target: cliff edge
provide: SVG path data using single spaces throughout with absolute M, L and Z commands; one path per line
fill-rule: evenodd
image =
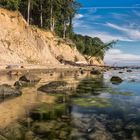
M 66 60 L 71 61 L 79 61 L 86 62 L 85 58 L 79 53 L 77 49 L 67 42 L 62 39 L 57 37 L 52 33 L 48 31 L 43 30 L 33 26 L 29 26 L 19 12 L 14 12 L 10 11 L 0 8 L 0 63 L 3 64 L 30 64 L 51 65 L 60 65 L 60 63 L 57 59 L 61 57 Z M 97 61 L 96 64 L 98 63 Z

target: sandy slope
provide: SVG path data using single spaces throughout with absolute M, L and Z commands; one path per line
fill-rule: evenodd
M 63 59 L 74 61 L 75 57 L 77 57 L 79 61 L 85 61 L 84 57 L 74 48 L 72 48 L 63 41 L 63 40 L 56 37 L 50 32 L 38 29 L 39 28 L 29 26 L 23 18 L 19 12 L 13 12 L 0 8 L 0 63 L 3 64 L 7 63 L 10 64 L 23 64 L 41 64 L 54 65 L 56 66 L 60 64 L 55 58 L 61 55 L 65 58 Z

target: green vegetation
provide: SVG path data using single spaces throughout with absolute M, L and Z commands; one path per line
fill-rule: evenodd
M 65 112 L 65 109 L 66 105 L 64 104 L 51 104 L 43 103 L 36 108 L 36 109 L 31 111 L 31 115 L 32 119 L 38 120 L 43 119 L 41 120 L 56 119 L 57 117 L 61 117 Z
M 112 45 L 116 42 L 103 43 L 100 39 L 96 37 L 94 38 L 87 36 L 85 36 L 74 34 L 73 29 L 73 19 L 75 16 L 78 10 L 81 6 L 76 0 L 0 0 L 0 7 L 6 8 L 10 10 L 19 10 L 30 25 L 31 24 L 40 27 L 44 29 L 50 30 L 54 33 L 63 38 L 69 40 L 71 39 L 75 44 L 75 45 L 78 49 L 85 57 L 88 60 L 94 56 L 95 56 L 100 59 L 103 59 L 105 53 L 108 49 L 112 47 Z
M 96 37 L 92 38 L 93 37 L 79 35 L 75 34 L 72 39 L 76 45 L 78 50 L 84 55 L 87 60 L 88 60 L 92 57 L 94 56 L 99 58 L 103 59 L 104 57 L 105 52 L 112 47 L 115 43 L 115 41 L 110 42 L 108 43 L 104 43 L 103 40 L 102 42 L 100 38 Z
M 109 100 L 101 98 L 76 98 L 78 99 L 74 99 L 73 102 L 74 104 L 85 107 L 93 107 L 91 106 L 96 107 L 106 107 L 111 106 L 111 102 L 110 104 Z
M 128 91 L 119 91 L 119 89 L 106 88 L 105 91 L 111 94 L 117 94 L 129 96 L 133 95 L 133 93 Z

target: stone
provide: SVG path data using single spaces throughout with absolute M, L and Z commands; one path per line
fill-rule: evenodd
M 105 131 L 98 130 L 96 131 L 95 132 L 90 134 L 89 137 L 91 140 L 112 140 L 111 136 L 109 135 L 111 134 L 109 134 Z
M 38 88 L 38 92 L 39 91 L 50 93 L 62 93 L 66 88 L 64 87 L 66 87 L 68 83 L 64 81 L 55 81 L 51 82 Z
M 93 70 L 89 73 L 95 75 L 100 75 L 102 73 L 98 70 Z
M 127 72 L 131 72 L 133 71 L 129 69 L 128 71 L 127 69 Z
M 21 95 L 22 93 L 22 92 L 14 88 L 9 85 L 3 84 L 4 85 L 0 85 L 0 99 L 2 100 L 12 97 L 16 97 Z
M 123 82 L 123 81 L 120 77 L 116 76 L 113 76 L 110 80 L 112 84 L 119 84 Z
M 19 79 L 19 81 L 22 81 L 30 83 L 37 83 L 42 79 L 40 78 L 35 75 L 29 74 L 28 74 L 21 76 Z
M 14 84 L 14 86 L 18 89 L 22 87 L 34 86 L 36 84 L 42 79 L 40 78 L 35 75 L 29 74 L 28 74 L 21 76 L 19 79 L 19 81 L 16 81 Z

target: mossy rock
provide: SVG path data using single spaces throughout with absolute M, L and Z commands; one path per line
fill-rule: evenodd
M 134 94 L 132 92 L 126 91 L 119 91 L 119 89 L 116 89 L 108 88 L 103 91 L 105 91 L 111 94 L 115 94 L 118 95 L 116 94 L 121 95 L 132 96 Z
M 76 98 L 78 99 L 73 99 L 73 103 L 76 105 L 86 107 L 107 107 L 111 106 L 111 102 L 110 104 L 109 100 L 101 98 Z
M 65 89 L 66 91 L 65 87 L 66 87 L 68 83 L 65 81 L 54 81 L 52 82 L 51 82 L 38 88 L 38 91 L 40 91 L 48 93 L 65 93 Z
M 64 114 L 65 110 L 65 104 L 55 104 L 51 105 L 46 103 L 44 103 L 42 104 L 35 109 L 30 112 L 30 115 L 33 120 L 46 120 L 55 119 L 62 116 Z

